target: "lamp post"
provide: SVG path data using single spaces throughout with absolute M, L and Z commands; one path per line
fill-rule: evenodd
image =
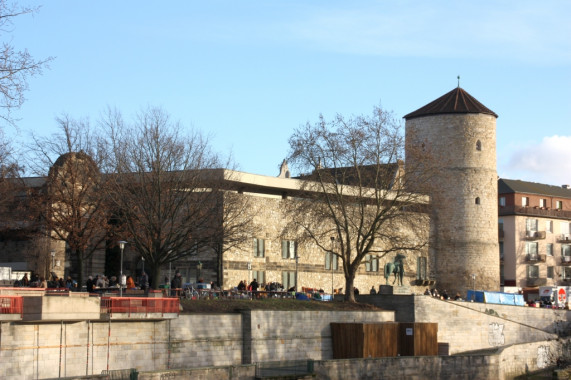
M 333 259 L 333 252 L 335 240 L 335 237 L 332 236 L 330 239 L 331 239 L 331 246 L 330 257 L 331 277 L 331 296 L 333 299 L 334 289 L 334 278 Z
M 471 277 L 472 275 L 473 285 L 473 291 L 472 300 L 475 300 L 475 284 L 476 274 L 472 274 Z
M 56 252 L 55 250 L 51 250 L 52 266 L 52 273 L 55 269 L 55 258 Z
M 202 264 L 199 260 L 197 267 L 197 283 L 200 279 L 202 267 Z
M 120 253 L 120 297 L 122 297 L 124 281 L 123 276 L 123 254 L 124 248 L 127 243 L 126 241 L 119 241 Z
M 145 259 L 142 255 L 141 259 L 142 261 L 142 272 L 145 272 L 144 266 L 145 264 Z
M 298 258 L 297 251 L 296 249 L 295 256 L 295 293 L 297 293 L 298 289 Z

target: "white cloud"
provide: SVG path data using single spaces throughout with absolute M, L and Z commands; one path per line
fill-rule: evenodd
M 499 164 L 499 170 L 500 176 L 511 179 L 517 179 L 554 185 L 571 184 L 571 136 L 556 136 L 545 137 L 539 142 L 527 143 L 512 150 L 508 159 L 507 164 L 503 165 Z

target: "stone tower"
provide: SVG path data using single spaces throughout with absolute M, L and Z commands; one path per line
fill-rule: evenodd
M 500 271 L 498 239 L 497 173 L 496 166 L 496 114 L 482 104 L 461 88 L 458 87 L 421 108 L 405 116 L 407 145 L 406 158 L 407 167 L 422 161 L 423 151 L 431 164 L 426 163 L 425 172 L 435 165 L 438 169 L 430 175 L 428 191 L 432 199 L 432 218 L 430 246 L 430 274 L 436 281 L 436 287 L 441 290 L 446 289 L 450 295 L 459 292 L 464 298 L 468 289 L 498 291 L 500 284 Z M 413 150 L 421 153 L 412 155 Z

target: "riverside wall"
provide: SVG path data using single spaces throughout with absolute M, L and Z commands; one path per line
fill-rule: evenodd
M 454 354 L 509 345 L 557 339 L 558 337 L 571 335 L 571 311 L 547 309 L 456 301 L 446 301 L 423 295 L 365 295 L 357 297 L 359 301 L 373 304 L 384 309 L 395 311 L 395 321 L 400 322 L 429 322 L 438 323 L 438 342 L 449 343 L 449 353 Z
M 559 338 L 552 332 L 533 326 L 549 320 L 555 310 L 499 307 L 480 311 L 477 305 L 442 301 L 423 296 L 375 297 L 406 311 L 360 312 L 298 311 L 294 312 L 260 311 L 244 311 L 232 314 L 185 314 L 171 320 L 140 320 L 20 322 L 9 321 L 0 323 L 0 379 L 36 378 L 41 379 L 100 375 L 102 371 L 135 368 L 140 372 L 140 379 L 196 378 L 221 380 L 228 379 L 254 379 L 256 362 L 313 360 L 315 378 L 339 379 L 354 378 L 382 379 L 421 378 L 448 379 L 453 373 L 457 378 L 504 379 L 553 366 L 558 357 L 571 357 L 569 339 Z M 448 342 L 453 356 L 375 358 L 332 360 L 331 322 L 373 323 L 397 320 L 408 314 L 415 322 L 438 322 L 438 342 Z M 558 328 L 561 323 L 544 323 Z
M 331 337 L 329 326 L 331 322 L 376 322 L 393 321 L 394 312 L 288 312 L 247 311 L 233 314 L 202 314 L 182 315 L 172 320 L 110 321 L 68 321 L 32 323 L 0 322 L 0 379 L 45 378 L 96 375 L 105 370 L 136 368 L 140 371 L 162 371 L 174 368 L 180 368 L 232 366 L 263 361 L 302 359 L 328 359 L 332 358 Z

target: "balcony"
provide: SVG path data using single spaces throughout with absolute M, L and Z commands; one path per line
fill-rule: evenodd
M 520 215 L 535 216 L 546 217 L 550 218 L 571 220 L 571 211 L 554 209 L 551 209 L 547 207 L 542 208 L 516 206 L 499 206 L 499 216 L 516 215 Z
M 526 286 L 531 287 L 536 287 L 546 285 L 547 281 L 547 279 L 545 278 L 529 278 L 527 279 L 526 280 Z
M 546 235 L 546 232 L 544 231 L 526 231 L 526 233 L 524 239 L 529 241 L 545 239 Z
M 557 238 L 557 242 L 564 243 L 571 243 L 571 234 L 560 234 Z
M 561 265 L 566 266 L 571 266 L 571 256 L 561 256 Z
M 542 254 L 527 254 L 526 257 L 525 261 L 528 262 L 545 262 L 546 260 L 546 255 Z

